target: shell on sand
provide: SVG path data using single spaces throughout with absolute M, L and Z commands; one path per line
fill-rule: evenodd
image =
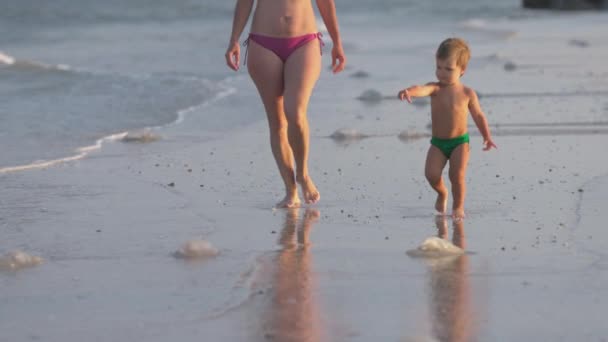
M 14 270 L 23 268 L 36 266 L 42 263 L 43 261 L 42 257 L 34 256 L 30 255 L 22 251 L 17 250 L 9 253 L 6 255 L 0 258 L 0 269 L 7 269 Z
M 378 91 L 374 89 L 367 89 L 369 90 L 365 90 L 359 97 L 356 98 L 364 102 L 368 102 L 373 103 L 379 102 L 383 99 L 383 95 Z
M 513 62 L 509 61 L 504 64 L 504 70 L 507 71 L 513 71 L 517 69 L 517 65 Z
M 371 75 L 367 72 L 362 70 L 359 70 L 350 75 L 351 77 L 356 78 L 366 78 L 370 76 Z
M 214 257 L 219 254 L 219 250 L 216 248 L 209 242 L 205 240 L 190 240 L 183 244 L 181 248 L 174 253 L 174 256 L 178 258 L 191 259 L 205 258 Z
M 354 129 L 352 129 L 342 128 L 337 130 L 329 136 L 331 138 L 337 141 L 358 140 L 368 137 L 368 136 Z
M 428 98 L 424 97 L 422 98 L 416 98 L 412 99 L 412 105 L 421 108 L 430 105 L 430 101 Z
M 122 142 L 129 143 L 147 143 L 156 141 L 160 140 L 160 136 L 147 130 L 142 130 L 144 131 L 140 131 L 128 132 L 121 140 Z
M 463 255 L 466 252 L 461 248 L 444 239 L 437 237 L 430 237 L 422 242 L 422 244 L 415 249 L 406 251 L 406 254 L 413 257 L 433 258 L 437 258 L 447 256 Z
M 414 131 L 403 131 L 399 133 L 398 138 L 403 141 L 409 141 L 429 137 L 430 135 L 431 134 Z
M 579 39 L 571 39 L 569 42 L 569 44 L 575 46 L 583 48 L 589 47 L 589 45 L 590 45 L 588 41 Z

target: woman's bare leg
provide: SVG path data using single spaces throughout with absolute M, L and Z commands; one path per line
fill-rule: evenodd
M 295 177 L 293 153 L 288 140 L 287 125 L 283 102 L 284 85 L 283 62 L 272 52 L 250 40 L 247 65 L 251 77 L 257 88 L 265 108 L 269 125 L 271 149 L 285 186 L 285 198 L 275 205 L 276 207 L 285 208 L 296 207 L 300 205 Z
M 442 172 L 447 162 L 447 159 L 441 151 L 435 146 L 431 145 L 428 151 L 425 168 L 425 175 L 430 185 L 438 194 L 435 205 L 435 209 L 442 215 L 446 213 L 447 207 L 448 192 L 442 177 Z
M 461 219 L 465 217 L 464 206 L 464 202 L 466 191 L 466 181 L 465 179 L 467 166 L 469 158 L 469 144 L 465 143 L 455 148 L 450 156 L 449 175 L 452 190 L 453 202 L 453 208 L 452 215 L 454 219 Z
M 296 169 L 296 180 L 301 186 L 304 199 L 306 203 L 315 203 L 320 199 L 320 195 L 309 174 L 308 167 L 309 139 L 309 129 L 307 115 L 307 109 L 309 100 L 316 82 L 319 77 L 321 69 L 321 59 L 319 41 L 315 39 L 294 51 L 285 63 L 284 70 L 284 105 L 285 113 L 288 123 L 288 139 L 295 159 Z

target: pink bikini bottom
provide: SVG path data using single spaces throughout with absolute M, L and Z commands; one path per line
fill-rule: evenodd
M 285 63 L 289 56 L 300 47 L 313 40 L 318 39 L 321 47 L 325 45 L 321 38 L 323 33 L 318 33 L 313 33 L 295 37 L 272 37 L 258 34 L 250 33 L 247 39 L 242 45 L 248 46 L 250 40 L 273 52 Z M 246 50 L 244 64 L 246 64 L 247 54 Z

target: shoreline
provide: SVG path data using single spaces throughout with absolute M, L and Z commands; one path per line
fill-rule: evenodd
M 44 258 L 43 264 L 13 272 L 0 270 L 0 340 L 111 341 L 198 339 L 225 341 L 280 340 L 346 341 L 395 340 L 603 340 L 608 334 L 603 318 L 607 308 L 604 284 L 608 283 L 604 199 L 608 186 L 608 162 L 598 156 L 605 155 L 607 101 L 595 89 L 608 86 L 602 75 L 608 74 L 603 58 L 608 41 L 604 33 L 585 49 L 568 46 L 569 36 L 548 43 L 566 55 L 548 58 L 543 50 L 527 48 L 545 40 L 523 33 L 512 40 L 480 44 L 479 49 L 495 53 L 510 52 L 509 60 L 542 63 L 563 59 L 586 62 L 576 67 L 505 71 L 502 63 L 470 66 L 465 82 L 492 94 L 560 92 L 589 92 L 590 96 L 550 97 L 534 96 L 481 98 L 500 149 L 482 153 L 479 135 L 472 134 L 465 219 L 460 226 L 452 220 L 436 220 L 433 207 L 435 196 L 424 178 L 424 157 L 429 145 L 427 138 L 399 139 L 399 132 L 428 133 L 429 108 L 382 100 L 372 106 L 355 98 L 372 84 L 378 89 L 397 89 L 410 68 L 424 69 L 431 64 L 396 65 L 395 69 L 374 69 L 374 58 L 353 52 L 352 69 L 367 71 L 370 76 L 363 80 L 323 73 L 309 108 L 311 128 L 310 173 L 322 195 L 319 204 L 295 210 L 272 210 L 283 190 L 268 143 L 267 125 L 254 87 L 242 73 L 226 83 L 235 93 L 189 113 L 181 124 L 161 128 L 162 139 L 149 144 L 111 142 L 84 158 L 45 169 L 0 174 L 3 183 L 0 254 L 16 249 Z M 405 254 L 433 236 L 463 247 L 465 254 L 445 257 L 413 258 Z M 218 253 L 195 260 L 174 257 L 175 252 L 191 241 L 207 241 Z M 329 137 L 340 129 L 359 139 L 338 141 Z

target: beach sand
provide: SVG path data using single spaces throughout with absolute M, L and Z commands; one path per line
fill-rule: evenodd
M 608 338 L 605 315 L 608 309 L 608 263 L 606 245 L 608 170 L 605 148 L 608 137 L 608 39 L 606 22 L 592 16 L 587 26 L 541 34 L 522 27 L 517 38 L 485 45 L 477 56 L 498 56 L 473 63 L 463 81 L 478 89 L 498 146 L 497 151 L 481 152 L 481 136 L 472 134 L 466 206 L 467 218 L 461 222 L 436 218 L 432 209 L 435 198 L 422 173 L 428 144 L 429 105 L 414 106 L 387 98 L 416 80 L 406 80 L 407 65 L 390 77 L 376 74 L 372 65 L 354 57 L 346 73 L 335 77 L 324 71 L 310 106 L 311 136 L 310 171 L 322 195 L 319 204 L 297 210 L 272 210 L 282 195 L 281 183 L 269 149 L 266 123 L 261 120 L 239 128 L 229 128 L 225 120 L 233 111 L 263 111 L 251 82 L 243 72 L 232 81 L 240 96 L 222 98 L 199 110 L 212 116 L 190 113 L 185 122 L 161 130 L 158 140 L 145 143 L 116 141 L 80 160 L 43 169 L 0 175 L 5 201 L 0 225 L 3 232 L 0 254 L 16 249 L 43 259 L 41 264 L 17 270 L 0 269 L 0 341 L 166 341 L 170 340 L 249 341 L 602 341 Z M 406 253 L 436 235 L 464 248 L 465 254 L 413 257 Z M 175 252 L 190 241 L 202 240 L 218 251 L 199 258 L 175 258 Z M 355 99 L 368 88 L 387 96 L 375 104 Z M 339 141 L 328 137 L 341 128 L 360 134 L 356 139 Z M 547 52 L 532 54 L 525 47 L 545 43 Z M 348 77 L 360 69 L 371 76 L 361 79 Z M 573 45 L 571 39 L 587 40 L 587 46 Z M 503 67 L 508 61 L 517 67 L 510 72 Z M 398 138 L 406 130 L 413 139 Z M 432 80 L 432 60 L 426 74 Z

